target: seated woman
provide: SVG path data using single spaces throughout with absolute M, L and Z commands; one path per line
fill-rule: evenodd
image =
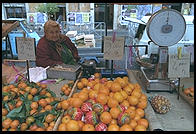
M 46 22 L 44 26 L 44 37 L 41 38 L 38 43 L 36 50 L 36 66 L 46 67 L 49 66 L 53 66 L 59 64 L 68 64 L 73 65 L 77 63 L 80 58 L 78 55 L 78 50 L 68 37 L 60 33 L 60 28 L 59 24 L 54 21 L 50 20 Z

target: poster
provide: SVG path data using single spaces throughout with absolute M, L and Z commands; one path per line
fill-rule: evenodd
M 76 13 L 76 17 L 75 22 L 76 25 L 80 25 L 84 23 L 83 22 L 82 13 Z
M 88 23 L 90 21 L 89 18 L 90 18 L 89 13 L 83 13 L 83 21 L 84 23 Z
M 75 21 L 75 17 L 76 17 L 74 12 L 70 12 L 70 14 L 69 12 L 67 18 L 68 16 L 68 22 L 73 23 L 74 25 Z
M 44 17 L 45 17 L 43 13 L 37 13 L 37 23 L 45 23 L 45 21 Z
M 37 13 L 27 13 L 27 19 L 28 23 L 32 24 L 33 23 L 37 23 Z

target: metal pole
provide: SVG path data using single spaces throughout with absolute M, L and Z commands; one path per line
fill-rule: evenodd
M 113 77 L 113 60 L 111 60 L 111 78 L 110 78 L 112 81 Z
M 28 78 L 27 79 L 30 84 L 30 80 L 29 69 L 29 60 L 26 60 L 27 68 L 27 76 Z
M 178 78 L 178 82 L 179 80 L 178 85 L 178 95 L 177 99 L 179 100 L 179 96 L 180 84 L 180 78 Z

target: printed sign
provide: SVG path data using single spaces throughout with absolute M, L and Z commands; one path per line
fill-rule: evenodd
M 113 43 L 113 39 L 112 36 L 105 36 L 104 39 L 104 59 L 109 60 L 121 60 L 123 58 L 124 52 L 124 37 L 116 37 Z
M 18 57 L 18 59 L 23 60 L 28 60 L 26 59 L 31 60 L 35 60 L 35 40 L 36 39 L 32 38 L 16 37 L 16 42 Z
M 168 78 L 177 78 L 190 77 L 190 54 L 183 54 L 182 53 L 181 58 L 177 58 L 179 57 L 176 55 L 171 55 L 173 54 L 169 55 L 169 61 L 168 74 Z

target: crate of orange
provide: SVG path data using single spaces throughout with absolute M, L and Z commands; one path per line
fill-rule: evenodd
M 147 106 L 147 96 L 143 93 L 142 93 L 140 85 L 136 83 L 137 84 L 130 83 L 128 77 L 124 77 L 122 78 L 118 77 L 112 81 L 105 78 L 101 78 L 100 74 L 95 76 L 92 78 L 81 78 L 77 84 L 77 88 L 78 92 L 74 92 L 72 96 L 66 100 L 63 100 L 61 103 L 64 107 L 65 112 L 63 114 L 61 120 L 59 120 L 59 124 L 56 130 L 59 131 L 144 131 L 148 130 L 149 124 L 148 120 L 145 117 L 145 112 L 144 110 Z
M 192 87 L 188 87 L 186 88 L 182 87 L 180 91 L 180 96 L 194 108 L 194 87 L 190 86 Z
M 61 114 L 62 112 L 61 108 L 59 107 L 59 103 L 60 101 L 50 89 L 46 85 L 38 83 L 37 83 L 21 81 L 20 82 L 12 84 L 4 85 L 2 88 L 2 130 L 5 131 L 48 131 L 52 130 L 54 126 L 56 121 Z

